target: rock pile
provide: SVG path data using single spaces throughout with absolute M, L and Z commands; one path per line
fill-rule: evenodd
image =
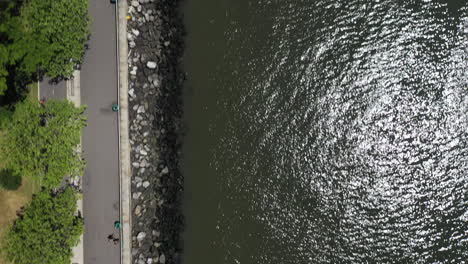
M 127 37 L 129 45 L 129 92 L 130 142 L 132 149 L 132 206 L 133 212 L 132 221 L 133 225 L 132 248 L 133 262 L 138 264 L 165 263 L 180 263 L 180 236 L 183 225 L 183 219 L 181 209 L 181 200 L 183 184 L 183 178 L 179 169 L 182 98 L 182 87 L 184 76 L 178 67 L 183 50 L 182 40 L 183 34 L 182 23 L 178 13 L 178 0 L 130 0 L 129 5 L 129 16 Z

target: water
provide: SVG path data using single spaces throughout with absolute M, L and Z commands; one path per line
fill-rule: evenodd
M 258 0 L 187 0 L 183 7 L 188 35 L 184 65 L 188 75 L 185 99 L 185 118 L 187 126 L 184 153 L 186 231 L 184 235 L 184 264 L 236 264 L 371 263 L 468 263 L 468 1 L 394 0 Z

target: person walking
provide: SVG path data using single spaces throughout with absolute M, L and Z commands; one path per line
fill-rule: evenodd
M 114 234 L 110 234 L 107 236 L 108 242 L 113 241 L 117 238 L 114 237 Z

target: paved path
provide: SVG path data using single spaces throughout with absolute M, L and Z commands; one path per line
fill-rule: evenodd
M 87 105 L 86 115 L 88 119 L 88 124 L 82 135 L 82 147 L 87 164 L 83 181 L 83 214 L 85 218 L 84 251 L 84 264 L 113 264 L 120 263 L 120 246 L 107 241 L 107 236 L 112 233 L 119 237 L 119 232 L 113 228 L 114 221 L 119 220 L 119 210 L 120 205 L 119 196 L 118 115 L 111 110 L 111 105 L 118 102 L 117 88 L 116 27 L 115 8 L 109 1 L 91 0 L 89 12 L 92 22 L 91 30 L 92 34 L 82 67 L 81 73 L 75 82 L 68 82 L 63 81 L 57 84 L 51 84 L 47 78 L 40 83 L 39 98 L 54 99 L 63 99 L 67 97 L 76 103 L 80 101 L 81 92 L 81 104 Z M 80 87 L 80 92 L 72 88 L 76 86 Z M 75 262 L 82 264 L 81 256 L 76 256 L 81 260 Z M 75 249 L 81 252 L 80 247 Z M 125 226 L 129 224 L 127 219 Z
M 88 126 L 84 129 L 82 147 L 87 164 L 83 181 L 84 201 L 83 207 L 85 218 L 84 251 L 84 264 L 113 264 L 120 263 L 120 246 L 107 241 L 107 235 L 113 232 L 118 235 L 113 226 L 114 221 L 119 220 L 119 172 L 118 149 L 118 115 L 111 110 L 111 104 L 118 102 L 117 93 L 116 40 L 115 15 L 115 7 L 109 1 L 97 0 L 91 0 L 89 10 L 92 22 L 91 30 L 92 34 L 82 67 L 81 74 L 81 103 L 87 106 Z
M 66 82 L 64 81 L 59 82 L 58 84 L 54 84 L 50 83 L 50 79 L 46 78 L 44 78 L 44 79 L 40 84 L 40 91 L 39 96 L 40 98 L 51 99 L 65 99 L 66 97 Z

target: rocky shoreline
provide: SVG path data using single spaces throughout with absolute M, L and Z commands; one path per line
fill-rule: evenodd
M 130 0 L 128 15 L 129 15 L 127 36 L 129 45 L 129 107 L 132 172 L 132 263 L 144 264 L 159 263 L 165 264 L 180 263 L 182 245 L 180 239 L 183 223 L 181 203 L 182 202 L 183 178 L 179 166 L 181 152 L 182 104 L 182 88 L 184 76 L 179 66 L 183 50 L 183 26 L 178 10 L 179 0 Z

